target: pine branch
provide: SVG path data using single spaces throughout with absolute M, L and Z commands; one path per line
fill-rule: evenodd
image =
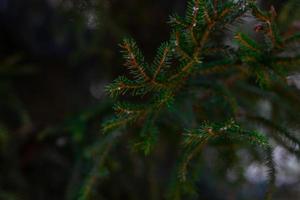
M 238 33 L 235 37 L 235 38 L 240 45 L 244 48 L 244 50 L 252 52 L 260 52 L 261 50 L 261 48 L 256 42 L 246 35 L 242 33 Z
M 172 53 L 171 46 L 169 43 L 162 43 L 162 44 L 159 48 L 156 56 L 153 63 L 153 68 L 152 66 L 154 73 L 152 79 L 153 82 L 155 82 L 158 77 L 158 76 L 162 74 L 164 69 L 166 68 L 166 70 L 170 67 L 171 61 L 170 63 Z
M 187 28 L 188 26 L 185 21 L 185 20 L 181 18 L 181 17 L 176 14 L 174 14 L 170 16 L 169 22 L 170 26 L 176 30 L 182 30 Z
M 146 84 L 144 83 L 137 83 L 139 82 L 129 80 L 128 78 L 124 76 L 120 76 L 111 84 L 106 87 L 106 92 L 112 97 L 117 97 L 121 95 L 126 95 L 124 94 L 128 93 L 133 96 L 146 94 L 145 93 L 147 92 Z
M 157 127 L 155 126 L 153 122 L 153 118 L 150 117 L 146 122 L 142 130 L 141 131 L 139 140 L 133 144 L 133 149 L 137 151 L 141 151 L 143 152 L 145 156 L 149 155 L 153 150 L 156 143 L 158 139 L 158 135 L 159 131 Z
M 269 12 L 265 12 L 260 9 L 253 3 L 251 3 L 251 9 L 253 16 L 257 17 L 256 18 L 264 23 L 265 27 L 266 28 L 262 29 L 271 41 L 272 44 L 274 48 L 281 48 L 282 46 L 282 40 L 279 34 L 275 22 L 274 24 L 274 20 L 276 16 L 276 12 L 272 6 Z
M 264 149 L 270 148 L 268 143 L 268 139 L 262 134 L 258 132 L 254 131 L 250 131 L 242 129 L 235 121 L 231 120 L 231 121 L 224 123 L 217 123 L 211 124 L 209 123 L 205 123 L 198 129 L 191 130 L 184 134 L 185 138 L 183 145 L 186 150 L 186 155 L 181 167 L 180 174 L 181 181 L 185 181 L 186 179 L 188 165 L 195 156 L 200 152 L 204 145 L 208 144 L 209 142 L 220 138 L 225 137 L 231 140 L 237 140 L 237 141 L 249 143 L 249 144 L 262 147 Z
M 125 66 L 129 67 L 128 68 L 134 76 L 135 79 L 139 81 L 147 81 L 150 79 L 146 72 L 146 69 L 148 65 L 145 61 L 143 56 L 141 52 L 138 48 L 135 41 L 131 39 L 126 39 L 122 42 L 124 43 L 120 46 L 123 48 L 124 59 L 126 60 Z
M 272 149 L 269 147 L 265 149 L 266 156 L 265 161 L 266 159 L 266 165 L 268 169 L 267 173 L 268 179 L 268 186 L 267 191 L 265 195 L 265 199 L 268 200 L 272 200 L 272 198 L 274 191 L 275 187 L 276 175 L 275 162 L 274 162 Z
M 102 124 L 102 132 L 105 133 L 112 132 L 112 131 L 117 129 L 121 127 L 123 127 L 130 122 L 131 122 L 135 119 L 132 117 L 133 118 L 127 117 L 116 117 L 114 118 L 113 118 L 109 120 Z
M 288 145 L 291 151 L 295 152 L 299 151 L 300 145 L 300 140 L 297 138 L 286 128 L 277 124 L 277 123 L 271 121 L 262 117 L 254 116 L 247 116 L 247 118 L 265 126 L 276 132 L 276 137 L 277 135 L 278 134 L 279 138 L 275 137 L 277 138 L 274 139 L 280 139 L 279 143 L 280 142 L 282 142 L 284 143 L 283 144 L 287 145 L 287 143 L 291 144 L 291 146 Z M 286 141 L 284 142 L 282 141 Z M 286 142 L 287 140 L 288 142 Z
M 101 178 L 101 169 L 103 169 L 109 153 L 117 141 L 117 139 L 120 135 L 122 133 L 118 132 L 114 132 L 114 133 L 107 136 L 97 144 L 97 148 L 96 150 L 97 155 L 95 159 L 95 162 L 92 169 L 90 171 L 80 190 L 80 194 L 79 195 L 78 200 L 90 200 L 94 199 L 93 195 L 95 187 L 99 178 Z
M 251 0 L 230 1 L 208 0 L 189 0 L 185 17 L 181 17 L 175 14 L 171 16 L 169 22 L 172 28 L 172 33 L 170 39 L 159 47 L 151 65 L 145 62 L 143 55 L 133 40 L 124 40 L 122 46 L 126 65 L 133 76 L 132 78 L 121 77 L 115 80 L 107 89 L 110 96 L 117 98 L 123 95 L 138 97 L 134 102 L 128 101 L 115 104 L 114 108 L 116 117 L 102 126 L 105 132 L 136 123 L 140 133 L 140 140 L 133 146 L 143 151 L 146 156 L 154 147 L 160 127 L 156 123 L 162 121 L 161 114 L 169 108 L 174 109 L 174 102 L 178 103 L 179 96 L 192 93 L 191 89 L 195 90 L 189 102 L 195 111 L 195 118 L 189 127 L 195 127 L 200 120 L 208 118 L 214 121 L 220 121 L 217 117 L 237 117 L 242 112 L 248 112 L 248 107 L 254 106 L 244 103 L 249 100 L 244 97 L 235 96 L 236 88 L 230 87 L 243 83 L 252 84 L 256 89 L 260 87 L 273 92 L 270 87 L 278 83 L 284 83 L 283 78 L 291 70 L 292 66 L 297 66 L 299 62 L 299 55 L 287 53 L 289 43 L 298 42 L 299 36 L 296 34 L 283 40 L 274 20 L 276 13 L 273 7 L 268 12 L 263 11 Z M 244 129 L 233 120 L 222 123 L 202 123 L 198 129 L 192 129 L 184 134 L 183 147 L 185 151 L 180 169 L 180 179 L 186 182 L 190 164 L 206 145 L 224 144 L 228 142 L 235 144 L 248 145 L 261 148 L 267 155 L 265 159 L 269 178 L 269 189 L 266 195 L 266 199 L 271 199 L 275 178 L 275 170 L 271 147 L 266 136 L 261 133 Z M 259 43 L 254 39 L 243 33 L 235 33 L 234 40 L 240 45 L 238 49 L 226 47 L 224 41 L 214 40 L 216 35 L 224 33 L 224 29 L 241 21 L 248 14 L 254 16 L 261 24 L 254 29 L 265 37 L 265 41 Z M 283 129 L 276 127 L 278 133 L 271 138 L 279 138 L 284 144 L 288 141 L 294 145 L 299 145 L 298 139 Z M 214 108 L 207 106 L 216 99 L 221 101 L 220 105 L 213 103 L 217 108 L 226 112 L 221 114 L 219 110 L 214 113 Z M 209 112 L 200 116 L 196 108 L 203 108 Z M 191 88 L 190 83 L 197 83 L 198 88 Z M 289 145 L 284 145 L 291 150 L 297 150 Z M 254 78 L 259 84 L 251 83 Z M 282 41 L 287 42 L 285 46 Z
M 186 14 L 185 21 L 189 24 L 189 28 L 192 29 L 198 25 L 198 23 L 201 24 L 203 23 L 203 18 L 205 14 L 204 15 L 205 9 L 205 1 L 203 0 L 190 0 L 192 1 L 188 1 L 187 9 Z

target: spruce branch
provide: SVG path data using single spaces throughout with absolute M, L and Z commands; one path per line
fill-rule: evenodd
M 133 149 L 137 151 L 141 151 L 143 152 L 145 156 L 149 155 L 154 148 L 155 144 L 156 144 L 159 131 L 158 129 L 153 122 L 153 118 L 151 117 L 150 117 L 146 120 L 145 124 L 140 133 L 140 137 L 137 142 L 136 141 L 133 145 Z
M 109 154 L 113 147 L 116 143 L 118 141 L 118 137 L 122 134 L 119 132 L 115 132 L 111 134 L 106 136 L 101 141 L 97 142 L 96 149 L 95 148 L 96 153 L 95 162 L 93 166 L 88 175 L 83 183 L 79 192 L 78 200 L 89 200 L 94 199 L 94 189 L 97 182 L 101 177 L 102 175 L 100 171 L 102 171 L 105 167 L 105 163 L 109 156 Z
M 225 123 L 211 123 L 205 122 L 201 127 L 197 129 L 191 130 L 184 134 L 185 138 L 183 145 L 186 150 L 186 154 L 185 158 L 182 163 L 182 166 L 180 172 L 180 177 L 182 181 L 185 181 L 187 176 L 188 166 L 192 159 L 201 151 L 204 146 L 210 142 L 224 137 L 228 139 L 241 142 L 245 142 L 255 146 L 258 146 L 264 149 L 268 149 L 270 148 L 267 137 L 262 134 L 256 131 L 250 131 L 242 129 L 233 119 Z
M 134 76 L 135 79 L 139 81 L 147 81 L 150 79 L 146 72 L 146 69 L 148 65 L 145 61 L 145 60 L 141 52 L 137 46 L 136 42 L 132 39 L 126 39 L 122 42 L 124 43 L 120 45 L 123 49 L 124 58 L 126 61 L 125 66 L 129 67 L 128 68 Z
M 126 77 L 124 76 L 120 76 L 111 84 L 109 85 L 105 88 L 107 93 L 112 97 L 118 97 L 122 95 L 124 95 L 128 93 L 133 96 L 145 94 L 147 91 L 146 84 L 144 83 L 139 83 L 135 81 L 130 80 Z
M 238 33 L 235 37 L 235 38 L 240 45 L 240 47 L 241 47 L 245 48 L 243 49 L 250 52 L 260 52 L 261 50 L 261 48 L 256 42 L 246 35 L 242 33 Z
M 300 140 L 291 133 L 290 132 L 287 128 L 280 125 L 265 118 L 257 116 L 248 116 L 246 117 L 250 120 L 256 121 L 255 122 L 265 126 L 266 127 L 270 129 L 271 129 L 271 133 L 276 141 L 283 145 L 284 146 L 291 151 L 291 152 L 296 153 L 297 156 L 300 156 L 300 150 L 299 152 L 300 144 Z
M 152 82 L 156 82 L 158 77 L 158 75 L 162 74 L 164 69 L 166 68 L 166 70 L 170 67 L 171 61 L 170 62 L 172 54 L 171 45 L 168 43 L 162 43 L 162 44 L 158 49 L 158 51 L 155 59 L 154 60 L 153 65 L 153 69 L 154 73 L 152 78 Z
M 102 132 L 105 133 L 112 132 L 112 131 L 117 129 L 121 127 L 123 127 L 130 122 L 134 120 L 134 118 L 132 117 L 116 117 L 114 118 L 113 118 L 104 122 L 102 125 Z
M 265 165 L 267 166 L 268 170 L 267 169 L 268 184 L 267 191 L 265 195 L 265 200 L 272 200 L 273 193 L 274 193 L 276 177 L 276 172 L 275 163 L 273 157 L 273 152 L 271 147 L 269 147 L 265 149 L 265 155 L 266 153 L 265 161 L 266 159 Z
M 264 28 L 257 30 L 260 31 L 266 32 L 265 33 L 271 41 L 272 44 L 274 48 L 281 48 L 282 46 L 282 40 L 279 34 L 275 22 L 274 24 L 275 15 L 276 17 L 276 12 L 274 9 L 274 7 L 271 7 L 270 11 L 268 12 L 263 11 L 257 7 L 258 6 L 253 3 L 251 5 L 251 9 L 253 16 L 254 16 L 259 20 L 265 24 L 263 24 Z
M 185 20 L 189 25 L 189 29 L 191 30 L 198 25 L 199 25 L 198 23 L 202 24 L 203 23 L 203 19 L 205 10 L 205 1 L 203 0 L 190 0 L 192 1 L 188 1 L 187 9 L 186 14 Z
M 117 102 L 114 107 L 116 117 L 103 125 L 103 130 L 106 132 L 132 124 L 139 128 L 140 140 L 135 143 L 134 147 L 143 151 L 145 155 L 149 154 L 157 140 L 160 129 L 157 122 L 162 122 L 161 114 L 167 114 L 166 109 L 175 109 L 174 102 L 180 105 L 179 97 L 185 94 L 194 94 L 189 102 L 194 110 L 195 118 L 183 136 L 183 148 L 185 152 L 180 168 L 179 176 L 182 181 L 187 181 L 188 172 L 193 170 L 188 167 L 206 145 L 213 145 L 229 143 L 247 145 L 264 150 L 270 186 L 265 199 L 271 199 L 275 178 L 275 170 L 271 147 L 265 134 L 252 130 L 248 130 L 237 123 L 235 119 L 220 123 L 217 114 L 226 119 L 231 117 L 238 118 L 241 113 L 246 112 L 252 113 L 246 108 L 254 106 L 248 103 L 247 94 L 242 97 L 236 95 L 239 84 L 251 85 L 265 95 L 267 90 L 271 93 L 276 84 L 285 84 L 284 76 L 299 64 L 299 55 L 286 53 L 290 43 L 299 42 L 299 35 L 295 34 L 283 39 L 275 22 L 276 13 L 273 7 L 268 11 L 263 11 L 251 0 L 230 1 L 206 0 L 189 0 L 185 17 L 181 17 L 175 14 L 171 16 L 169 22 L 172 28 L 172 33 L 168 41 L 161 44 L 151 65 L 146 62 L 142 53 L 132 39 L 124 40 L 122 46 L 126 64 L 133 77 L 129 78 L 122 76 L 114 81 L 107 89 L 110 96 L 117 98 L 123 95 L 136 98 L 134 101 Z M 225 28 L 241 21 L 246 14 L 252 14 L 261 24 L 253 29 L 264 37 L 263 42 L 258 42 L 253 38 L 244 33 L 234 33 L 238 48 L 230 48 L 222 41 L 214 41 L 216 35 L 223 33 Z M 273 125 L 273 129 L 277 130 L 272 138 L 283 143 L 291 151 L 298 152 L 299 140 L 287 131 Z M 195 108 L 206 108 L 208 113 L 199 114 Z M 219 110 L 214 113 L 214 109 L 206 105 L 216 105 Z M 215 123 L 202 123 L 206 118 Z M 258 119 L 267 126 L 272 126 L 262 119 Z M 197 87 L 192 89 L 194 83 L 198 83 Z M 258 84 L 252 83 L 254 78 Z M 219 105 L 214 102 L 217 98 Z M 192 129 L 200 125 L 199 129 Z M 292 144 L 287 146 L 287 141 Z M 258 94 L 253 98 L 259 98 Z M 183 127 L 183 123 L 177 126 Z M 224 109 L 225 113 L 220 114 Z

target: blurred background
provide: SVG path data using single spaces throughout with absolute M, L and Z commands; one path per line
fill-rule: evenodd
M 106 163 L 107 168 L 102 167 L 100 158 L 105 152 L 103 145 L 105 141 L 101 134 L 101 123 L 112 115 L 111 100 L 104 94 L 104 87 L 125 70 L 123 66 L 118 44 L 127 36 L 134 37 L 149 60 L 153 57 L 157 46 L 163 41 L 169 38 L 168 16 L 173 12 L 184 13 L 186 0 L 35 0 L 0 0 L 0 200 L 52 200 L 75 199 L 163 199 L 168 190 L 167 180 L 174 162 L 172 144 L 167 143 L 167 139 L 163 140 L 158 153 L 147 157 L 130 151 L 129 143 L 118 143 L 109 154 L 109 159 Z M 255 162 L 245 170 L 246 185 L 227 185 L 218 180 L 217 176 L 210 175 L 210 164 L 204 165 L 206 172 L 198 186 L 203 200 L 258 199 L 262 195 L 261 184 L 264 180 L 261 167 Z M 300 199 L 299 193 L 300 161 L 294 156 L 289 154 L 279 146 L 275 151 L 280 168 L 278 187 L 275 199 Z M 298 1 L 281 0 L 273 1 L 261 1 L 261 6 L 268 9 L 272 3 L 278 13 L 279 25 L 285 30 L 289 24 L 295 29 L 300 29 L 300 9 L 296 12 L 294 3 Z M 228 180 L 235 180 L 235 174 L 228 172 Z M 88 198 L 85 191 L 91 191 Z

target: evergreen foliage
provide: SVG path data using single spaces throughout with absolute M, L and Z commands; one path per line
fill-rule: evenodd
M 0 0 L 0 200 L 63 200 L 103 200 L 117 200 L 121 199 L 142 200 L 220 200 L 300 199 L 299 181 L 300 173 L 300 76 L 299 72 L 300 56 L 300 0 L 178 0 L 150 1 L 132 0 L 128 1 L 90 0 L 66 1 Z M 121 45 L 125 68 L 117 67 L 123 60 L 114 41 L 121 41 L 125 33 L 134 33 L 136 39 L 126 38 Z M 120 74 L 106 89 L 109 97 L 105 97 L 103 92 L 108 78 Z M 169 11 L 175 9 L 181 13 L 167 16 Z M 161 19 L 167 20 L 169 25 L 165 26 Z M 163 40 L 155 52 L 154 46 Z M 104 134 L 98 134 L 101 127 Z
M 290 131 L 278 124 L 283 117 L 275 118 L 271 116 L 263 117 L 254 109 L 255 104 L 248 101 L 255 98 L 257 103 L 261 99 L 268 99 L 278 109 L 282 116 L 290 115 L 283 123 L 297 123 L 298 111 L 291 111 L 289 105 L 279 104 L 279 100 L 294 98 L 295 102 L 299 100 L 299 95 L 294 94 L 294 89 L 286 85 L 286 76 L 292 74 L 299 69 L 299 51 L 289 52 L 291 44 L 299 43 L 299 33 L 285 33 L 276 27 L 276 10 L 272 7 L 264 12 L 254 1 L 248 0 L 230 1 L 206 0 L 189 0 L 187 6 L 185 17 L 181 17 L 175 14 L 170 17 L 169 23 L 173 29 L 169 41 L 163 43 L 157 50 L 157 54 L 151 64 L 146 61 L 141 51 L 133 39 L 125 39 L 121 45 L 126 67 L 130 70 L 128 75 L 117 78 L 107 89 L 108 95 L 119 100 L 114 107 L 116 114 L 115 118 L 103 124 L 104 133 L 126 127 L 125 132 L 131 130 L 140 130 L 140 136 L 131 136 L 142 138 L 133 146 L 140 149 L 147 155 L 154 149 L 159 134 L 164 134 L 162 126 L 174 126 L 176 130 L 173 134 L 178 134 L 182 141 L 182 154 L 178 172 L 177 181 L 179 185 L 190 180 L 195 181 L 194 173 L 195 167 L 188 167 L 194 163 L 197 167 L 197 163 L 191 161 L 197 158 L 204 147 L 208 145 L 217 148 L 223 145 L 230 146 L 240 144 L 239 148 L 244 148 L 249 144 L 251 148 L 263 150 L 265 157 L 264 162 L 269 169 L 269 189 L 264 199 L 271 199 L 273 186 L 275 179 L 275 167 L 272 158 L 272 145 L 268 142 L 273 139 L 278 143 L 285 146 L 288 150 L 299 155 L 298 150 L 300 142 Z M 245 16 L 255 18 L 258 24 L 252 26 L 257 38 L 233 27 L 239 24 L 243 24 L 246 20 Z M 229 38 L 234 45 L 228 45 L 220 35 L 224 35 L 233 32 L 234 37 Z M 256 123 L 270 129 L 270 133 L 258 133 Z M 173 195 L 171 199 L 179 199 L 180 195 L 177 188 Z M 186 122 L 182 117 L 173 118 L 178 115 L 189 116 L 190 121 Z M 185 111 L 183 105 L 187 102 L 190 111 Z
M 236 90 L 250 88 L 258 92 L 269 92 L 275 96 L 280 94 L 273 89 L 277 85 L 281 85 L 288 90 L 285 77 L 296 70 L 299 62 L 299 55 L 290 55 L 286 53 L 289 49 L 289 44 L 299 42 L 299 33 L 291 34 L 287 36 L 279 31 L 276 26 L 276 12 L 273 7 L 268 11 L 262 11 L 255 2 L 245 0 L 235 1 L 189 0 L 184 19 L 177 15 L 171 16 L 169 22 L 172 28 L 170 40 L 164 43 L 158 48 L 157 55 L 152 64 L 148 64 L 145 60 L 135 41 L 131 39 L 124 40 L 121 46 L 130 75 L 119 77 L 115 82 L 107 87 L 107 92 L 113 97 L 136 97 L 114 105 L 116 116 L 113 120 L 106 122 L 102 128 L 105 133 L 120 127 L 139 128 L 143 141 L 136 144 L 145 154 L 149 154 L 155 143 L 158 133 L 163 134 L 157 125 L 162 124 L 166 113 L 171 115 L 179 108 L 183 94 L 188 95 L 193 101 L 189 102 L 193 112 L 193 119 L 189 122 L 188 127 L 184 127 L 184 123 L 179 121 L 184 129 L 189 128 L 183 135 L 177 135 L 183 139 L 184 156 L 179 172 L 181 181 L 186 181 L 188 172 L 188 166 L 192 159 L 197 156 L 205 145 L 217 145 L 247 143 L 262 148 L 266 154 L 265 162 L 269 169 L 270 189 L 265 198 L 270 200 L 275 177 L 275 169 L 272 157 L 272 146 L 268 143 L 271 137 L 291 151 L 297 153 L 299 146 L 299 139 L 274 122 L 258 116 L 247 108 L 247 97 L 236 96 Z M 253 29 L 264 39 L 259 42 L 248 34 L 230 29 L 235 23 L 243 21 L 245 15 L 252 15 L 259 24 Z M 227 30 L 235 32 L 232 39 L 239 47 L 226 46 L 224 42 L 215 39 L 218 34 L 225 34 Z M 276 130 L 269 135 L 257 132 L 251 124 L 251 119 L 256 120 L 266 126 Z M 229 117 L 233 120 L 225 122 Z M 167 125 L 172 127 L 172 121 Z M 242 124 L 238 126 L 237 121 Z M 252 93 L 250 90 L 245 93 Z M 248 117 L 253 115 L 257 117 Z M 214 101 L 218 101 L 217 105 Z

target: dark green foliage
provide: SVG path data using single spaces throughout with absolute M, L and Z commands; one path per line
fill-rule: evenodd
M 85 200 L 104 199 L 184 200 L 273 199 L 299 199 L 295 182 L 290 185 L 280 185 L 281 175 L 277 180 L 276 173 L 282 174 L 281 165 L 290 166 L 284 162 L 278 162 L 278 149 L 285 150 L 287 157 L 294 155 L 300 158 L 300 139 L 299 135 L 300 113 L 300 93 L 293 75 L 299 72 L 300 60 L 299 7 L 299 0 L 260 0 L 259 6 L 252 0 L 187 0 L 142 1 L 138 0 L 122 1 L 91 0 L 67 1 L 4 0 L 0 2 L 1 28 L 0 41 L 0 199 L 70 200 L 77 199 Z M 265 177 L 257 183 L 249 179 L 247 172 L 253 165 L 263 168 Z M 136 39 L 125 39 L 120 45 L 126 68 L 116 67 L 121 61 L 115 42 L 121 40 L 125 33 L 134 34 Z M 124 73 L 105 88 L 112 101 L 104 99 L 103 87 L 107 80 L 120 72 Z M 171 31 L 161 22 L 167 18 L 168 9 L 182 11 L 186 3 L 185 14 L 172 14 L 168 21 Z M 161 43 L 155 51 L 153 46 L 169 35 L 169 39 Z
M 298 55 L 288 54 L 290 44 L 299 42 L 299 33 L 284 36 L 276 26 L 276 12 L 272 6 L 270 10 L 263 11 L 252 1 L 241 0 L 237 1 L 190 0 L 187 4 L 187 10 L 184 18 L 175 14 L 171 16 L 169 22 L 172 28 L 170 40 L 162 44 L 159 48 L 152 64 L 148 64 L 134 41 L 126 39 L 122 45 L 125 61 L 131 75 L 127 77 L 120 77 L 112 84 L 107 87 L 108 93 L 113 97 L 124 99 L 128 98 L 133 100 L 115 104 L 116 117 L 102 126 L 105 133 L 121 128 L 127 127 L 124 131 L 135 130 L 132 137 L 141 139 L 133 146 L 143 151 L 147 155 L 153 150 L 159 134 L 164 134 L 162 127 L 174 125 L 169 115 L 183 109 L 184 101 L 188 102 L 191 112 L 189 124 L 176 118 L 177 127 L 176 134 L 183 139 L 183 150 L 179 173 L 182 181 L 189 181 L 188 171 L 195 176 L 193 169 L 188 167 L 190 162 L 199 154 L 206 145 L 211 145 L 217 148 L 221 145 L 229 146 L 239 144 L 239 149 L 247 146 L 251 149 L 262 149 L 265 155 L 264 162 L 268 168 L 269 180 L 269 189 L 266 193 L 266 199 L 271 199 L 275 177 L 275 169 L 272 157 L 272 147 L 269 143 L 269 138 L 273 138 L 295 153 L 300 140 L 271 120 L 260 118 L 252 108 L 256 103 L 248 104 L 251 98 L 259 100 L 255 93 L 270 93 L 274 96 L 282 96 L 274 89 L 279 85 L 286 85 L 285 77 L 294 71 L 299 61 Z M 258 41 L 254 37 L 242 32 L 235 32 L 231 43 L 237 43 L 238 47 L 228 46 L 221 40 L 217 41 L 218 35 L 223 34 L 238 22 L 243 22 L 243 16 L 250 14 L 260 23 L 253 28 L 264 41 Z M 273 134 L 259 133 L 250 121 L 255 119 L 268 128 L 278 130 Z M 180 199 L 179 189 L 183 183 L 173 184 L 173 199 Z M 182 135 L 183 129 L 191 129 Z M 242 87 L 253 88 L 247 91 Z M 277 108 L 283 113 L 285 109 Z M 189 179 L 196 181 L 195 177 Z M 173 179 L 172 183 L 179 181 Z M 258 117 L 248 117 L 253 115 Z
M 207 123 L 203 124 L 200 128 L 194 130 L 188 131 L 184 135 L 185 139 L 183 144 L 186 149 L 187 153 L 186 157 L 182 165 L 181 174 L 181 179 L 186 181 L 186 175 L 188 170 L 187 167 L 192 158 L 196 156 L 197 153 L 207 144 L 213 142 L 221 144 L 228 143 L 228 141 L 237 143 L 239 142 L 248 143 L 252 145 L 256 145 L 266 149 L 270 148 L 266 137 L 262 134 L 256 131 L 250 131 L 244 130 L 232 120 L 228 122 L 223 124 L 211 124 Z

